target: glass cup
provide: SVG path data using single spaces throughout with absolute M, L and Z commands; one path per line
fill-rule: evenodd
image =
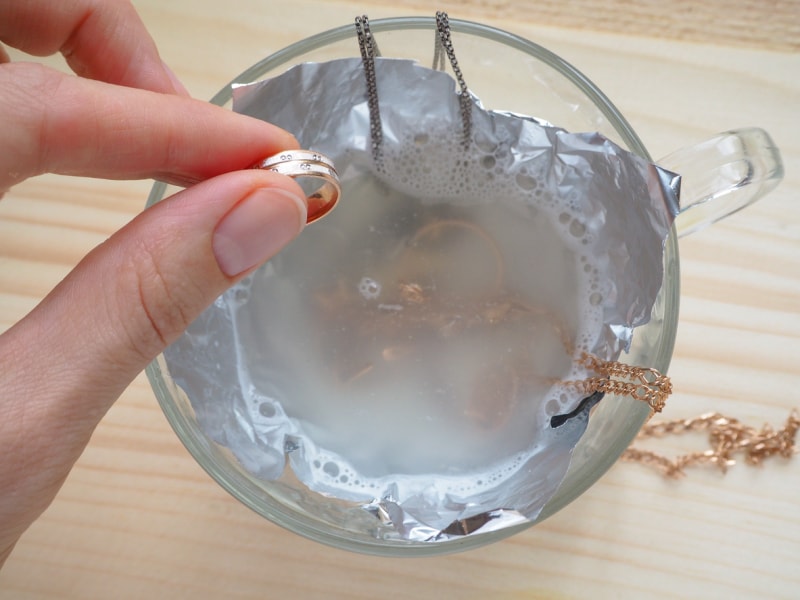
M 470 549 L 508 537 L 552 515 L 584 492 L 615 462 L 632 441 L 650 413 L 646 404 L 625 397 L 599 403 L 575 451 L 568 471 L 560 487 L 534 521 L 500 530 L 433 543 L 376 538 L 362 520 L 350 518 L 352 506 L 311 491 L 297 480 L 264 481 L 253 476 L 240 465 L 228 449 L 213 442 L 198 425 L 189 399 L 173 380 L 163 355 L 147 368 L 148 375 L 166 417 L 186 447 L 203 468 L 232 495 L 264 517 L 288 529 L 318 541 L 352 551 L 391 556 L 428 556 Z M 682 209 L 665 244 L 663 283 L 649 322 L 636 329 L 630 353 L 623 357 L 626 362 L 667 372 L 674 347 L 679 307 L 679 281 L 678 236 L 697 230 L 748 205 L 771 190 L 783 177 L 780 155 L 766 132 L 754 128 L 724 133 L 698 145 L 677 151 L 657 163 L 683 176 Z M 544 48 L 515 35 L 484 25 L 451 19 L 452 38 L 459 64 L 470 88 L 487 108 L 535 116 L 572 132 L 597 131 L 627 149 L 651 161 L 650 155 L 630 125 L 603 93 L 575 68 Z M 278 75 L 296 63 L 360 57 L 354 26 L 350 25 L 323 32 L 278 51 L 239 75 L 231 84 L 250 83 Z M 392 18 L 370 22 L 381 56 L 414 59 L 427 66 L 433 63 L 436 26 L 434 18 Z M 158 182 L 152 189 L 147 205 L 155 204 L 173 191 L 166 185 Z M 230 106 L 232 87 L 226 85 L 211 101 L 217 105 Z

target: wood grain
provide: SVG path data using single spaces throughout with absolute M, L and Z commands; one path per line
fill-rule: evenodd
M 492 18 L 537 25 L 610 32 L 630 35 L 782 50 L 800 50 L 800 3 L 796 0 L 750 0 L 697 2 L 693 0 L 609 0 L 602 2 L 595 0 L 570 0 L 566 2 L 555 0 L 440 0 L 433 10 L 446 10 L 451 18 L 479 19 Z M 415 13 L 427 14 L 432 10 L 430 4 L 419 0 L 397 0 L 394 5 Z
M 667 481 L 637 465 L 619 464 L 577 501 L 546 522 L 510 540 L 465 554 L 422 560 L 388 560 L 352 554 L 317 545 L 266 522 L 223 492 L 191 459 L 165 421 L 144 377 L 138 378 L 110 411 L 53 506 L 25 535 L 0 574 L 0 599 L 176 598 L 490 598 L 502 600 L 556 598 L 796 598 L 800 584 L 800 502 L 800 459 L 772 462 L 759 469 L 737 466 L 726 475 L 700 470 L 679 481 Z M 800 404 L 800 122 L 796 116 L 800 90 L 800 54 L 779 49 L 797 47 L 796 2 L 694 3 L 692 11 L 754 23 L 773 22 L 777 13 L 790 41 L 764 40 L 758 27 L 740 27 L 740 40 L 708 36 L 701 45 L 680 32 L 661 37 L 659 10 L 687 11 L 687 2 L 605 2 L 603 19 L 589 18 L 589 3 L 540 2 L 520 19 L 521 3 L 464 1 L 439 4 L 459 16 L 475 17 L 541 43 L 579 67 L 616 102 L 657 157 L 731 127 L 758 124 L 772 133 L 785 158 L 786 179 L 770 197 L 717 225 L 681 240 L 682 304 L 678 343 L 670 373 L 676 388 L 664 416 L 683 419 L 716 409 L 754 425 L 782 423 L 789 411 Z M 83 255 L 141 209 L 150 184 L 44 176 L 17 186 L 0 203 L 0 332 L 22 317 Z M 312 0 L 287 3 L 239 0 L 223 3 L 208 0 L 136 1 L 165 58 L 196 96 L 208 98 L 234 74 L 262 57 L 310 33 L 345 23 L 364 10 L 364 3 Z M 368 13 L 374 18 L 408 13 L 415 6 L 404 0 L 369 2 Z M 702 447 L 700 438 L 664 441 L 658 448 L 677 453 Z M 634 5 L 625 21 L 608 17 Z M 569 24 L 581 30 L 550 27 L 543 24 Z

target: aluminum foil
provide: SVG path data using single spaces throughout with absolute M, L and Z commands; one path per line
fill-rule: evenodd
M 560 485 L 599 394 L 587 399 L 561 383 L 586 376 L 576 358 L 582 350 L 610 360 L 628 348 L 635 328 L 647 321 L 662 281 L 663 244 L 678 208 L 679 177 L 631 154 L 597 133 L 570 133 L 532 117 L 487 110 L 473 97 L 468 143 L 464 145 L 462 109 L 453 78 L 408 60 L 377 58 L 375 64 L 383 137 L 378 153 L 373 149 L 365 77 L 360 59 L 300 64 L 274 79 L 235 89 L 233 109 L 289 129 L 303 146 L 333 158 L 342 179 L 343 200 L 332 214 L 314 225 L 278 257 L 218 299 L 165 354 L 169 371 L 190 399 L 200 426 L 212 440 L 230 449 L 242 467 L 256 478 L 292 488 L 308 511 L 382 538 L 432 542 L 494 530 L 535 518 Z

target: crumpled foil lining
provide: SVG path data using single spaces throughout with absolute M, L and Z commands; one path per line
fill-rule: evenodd
M 485 110 L 474 96 L 470 148 L 441 154 L 453 161 L 438 174 L 442 184 L 428 193 L 398 174 L 406 168 L 405 148 L 424 133 L 430 151 L 440 131 L 460 131 L 463 123 L 453 77 L 407 60 L 377 58 L 376 67 L 383 135 L 380 160 L 376 160 L 371 145 L 369 113 L 362 61 L 355 59 L 297 65 L 274 79 L 234 89 L 234 110 L 274 123 L 296 135 L 302 147 L 317 150 L 333 159 L 342 178 L 343 200 L 330 217 L 314 225 L 278 257 L 218 299 L 165 354 L 172 377 L 187 393 L 202 429 L 218 443 L 229 448 L 244 469 L 263 481 L 287 481 L 287 465 L 303 486 L 307 509 L 326 513 L 326 497 L 341 500 L 349 507 L 329 518 L 346 522 L 353 511 L 374 515 L 376 537 L 421 541 L 437 541 L 494 530 L 535 518 L 559 486 L 567 470 L 573 450 L 588 424 L 590 402 L 558 428 L 537 420 L 530 429 L 530 445 L 496 485 L 461 492 L 452 481 L 466 475 L 443 469 L 406 478 L 384 473 L 371 478 L 372 487 L 350 490 L 341 484 L 343 466 L 353 466 L 340 456 L 334 473 L 320 474 L 320 456 L 337 456 L 313 438 L 325 425 L 303 416 L 315 413 L 300 396 L 321 393 L 309 386 L 288 397 L 283 384 L 293 378 L 312 380 L 317 372 L 309 345 L 293 349 L 293 339 L 314 340 L 314 331 L 300 331 L 306 324 L 287 325 L 290 309 L 313 291 L 314 281 L 342 261 L 320 240 L 349 238 L 376 226 L 369 216 L 394 194 L 417 199 L 420 207 L 459 202 L 463 194 L 451 183 L 467 165 L 477 165 L 492 150 L 492 178 L 534 177 L 546 194 L 569 200 L 605 284 L 601 326 L 590 348 L 592 354 L 612 360 L 629 346 L 634 328 L 647 321 L 662 281 L 663 244 L 678 209 L 679 177 L 639 158 L 596 133 L 570 133 L 531 117 Z M 360 198 L 364 178 L 381 182 L 386 197 Z M 307 372 L 291 372 L 292 352 L 309 362 Z M 410 428 L 406 433 L 410 449 L 423 434 Z M 314 253 L 314 264 L 293 258 L 306 250 Z M 534 206 L 539 200 L 531 193 L 519 202 Z M 573 411 L 583 399 L 573 395 L 568 408 Z M 265 332 L 282 343 L 264 342 Z

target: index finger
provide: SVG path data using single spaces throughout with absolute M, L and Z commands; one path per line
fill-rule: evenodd
M 161 60 L 156 46 L 135 9 L 128 0 L 0 0 L 0 41 L 32 55 L 43 56 L 61 52 L 74 72 L 80 76 L 120 85 L 167 93 L 186 93 Z
M 102 83 L 66 75 L 38 64 L 10 63 L 0 67 L 0 148 L 10 148 L 13 152 L 0 153 L 0 191 L 28 177 L 46 172 L 118 179 L 153 178 L 184 185 L 250 166 L 266 156 L 298 146 L 292 134 L 265 122 L 198 100 Z

